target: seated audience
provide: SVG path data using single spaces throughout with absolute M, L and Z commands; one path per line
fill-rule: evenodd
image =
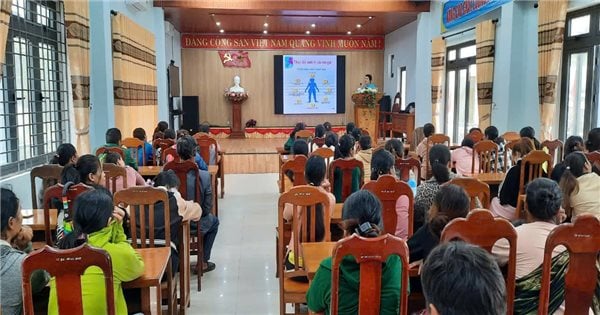
M 505 281 L 499 268 L 495 261 L 486 251 L 479 247 L 462 242 L 456 241 L 437 246 L 430 254 L 421 271 L 421 280 L 429 314 L 434 315 L 456 314 L 467 315 L 503 315 L 507 313 Z
M 543 256 L 547 238 L 550 233 L 564 218 L 564 212 L 561 213 L 562 193 L 557 183 L 547 178 L 539 178 L 532 181 L 526 186 L 527 222 L 515 228 L 517 233 L 516 251 L 516 269 L 515 314 L 536 314 L 538 307 L 539 291 L 541 284 Z M 564 283 L 565 269 L 568 259 L 568 255 L 566 251 L 562 254 L 564 247 L 558 245 L 553 252 L 552 270 L 557 272 L 553 277 L 553 281 L 560 281 L 557 283 Z M 509 256 L 509 244 L 507 240 L 501 239 L 494 246 L 492 251 L 501 266 L 507 265 Z M 562 312 L 554 313 L 560 308 L 563 301 L 561 287 L 553 286 L 550 291 L 550 314 L 562 314 Z
M 359 148 L 356 154 L 355 153 L 355 158 L 363 163 L 364 171 L 364 181 L 365 183 L 371 180 L 371 162 L 373 150 L 371 143 L 371 137 L 368 135 L 362 135 L 359 140 Z
M 325 127 L 321 124 L 319 124 L 315 126 L 315 135 L 314 133 L 315 138 L 323 138 L 325 135 L 325 131 L 326 133 Z
M 426 260 L 432 249 L 439 244 L 442 231 L 447 224 L 454 218 L 462 218 L 466 217 L 470 209 L 470 199 L 462 187 L 451 184 L 442 186 L 436 193 L 427 218 L 427 222 L 417 230 L 407 243 L 410 251 L 410 261 L 413 262 L 421 260 Z
M 348 122 L 346 125 L 346 134 L 351 135 L 353 131 L 356 127 L 355 123 L 351 122 Z
M 131 152 L 125 147 L 121 145 L 122 136 L 121 131 L 117 128 L 109 128 L 106 133 L 106 143 L 103 147 L 120 147 L 123 151 L 124 156 L 125 160 L 125 164 L 130 166 L 137 170 L 138 165 L 136 160 L 131 156 Z M 104 153 L 99 156 L 101 162 L 103 162 L 106 154 Z
M 362 134 L 362 130 L 360 128 L 356 127 L 352 130 L 352 132 L 351 134 L 355 141 L 355 143 L 358 143 Z
M 473 158 L 474 150 L 473 152 L 474 141 L 467 136 L 463 139 L 459 148 L 452 150 L 451 157 L 451 164 L 456 169 L 456 174 L 461 175 L 472 173 Z M 478 156 L 475 156 L 475 173 L 479 173 L 480 164 Z
M 330 122 L 324 122 L 323 125 L 324 128 L 326 133 L 332 131 L 332 126 Z
M 65 184 L 69 182 L 76 184 L 82 183 L 92 187 L 99 187 L 105 183 L 103 170 L 99 158 L 90 154 L 79 156 L 75 164 L 70 164 L 64 167 L 61 173 L 61 184 Z
M 424 125 L 423 130 L 424 137 L 422 141 L 417 145 L 416 152 L 421 161 L 421 175 L 422 179 L 428 179 L 427 169 L 427 165 L 429 161 L 427 154 L 428 139 L 431 135 L 435 134 L 435 128 L 433 124 L 428 123 Z M 431 146 L 428 148 L 431 149 Z
M 188 130 L 184 129 L 179 129 L 178 131 L 177 129 L 176 136 L 177 134 L 177 139 L 178 139 L 184 136 L 189 136 L 190 134 L 190 132 Z
M 188 131 L 183 129 L 184 133 L 183 131 L 179 136 L 178 134 L 178 140 L 185 137 L 186 138 L 192 139 L 188 142 L 193 144 L 193 148 L 192 150 L 193 152 L 194 160 L 200 170 L 204 171 L 208 171 L 208 165 L 206 164 L 204 160 L 201 156 L 198 151 L 198 146 L 196 140 L 190 136 Z M 173 156 L 169 155 L 166 158 L 166 163 L 170 162 L 174 160 Z M 177 143 L 176 143 L 171 147 L 177 149 Z
M 210 156 L 208 165 L 215 165 L 216 163 L 217 155 L 221 150 L 221 148 L 217 140 L 215 139 L 216 143 L 216 147 L 215 149 L 213 144 L 209 149 Z M 199 133 L 206 134 L 204 135 L 210 136 L 210 125 L 207 123 L 203 123 L 199 125 Z
M 504 145 L 505 145 L 503 137 L 499 137 L 499 133 L 498 129 L 494 126 L 490 126 L 485 129 L 484 134 L 484 139 L 486 140 L 490 140 L 494 142 L 498 145 L 498 156 L 496 157 L 498 165 L 498 169 L 499 171 L 503 171 L 504 167 Z
M 326 170 L 325 160 L 319 156 L 311 156 L 307 161 L 305 168 L 305 178 L 308 185 L 316 187 L 323 192 L 327 194 L 330 204 L 330 209 L 323 209 L 323 205 L 319 204 L 316 207 L 315 211 L 316 215 L 315 226 L 315 231 L 316 239 L 321 240 L 325 239 L 325 235 L 324 216 L 323 211 L 329 211 L 330 217 L 333 213 L 335 205 L 335 197 L 322 186 L 325 182 Z M 286 270 L 294 270 L 295 254 L 293 250 L 294 238 L 293 232 L 288 244 L 287 253 L 285 262 L 286 266 Z M 293 214 L 293 206 L 290 204 L 286 204 L 283 212 L 283 216 L 286 221 L 291 222 Z M 305 277 L 294 277 L 293 279 L 299 281 L 306 282 L 309 280 Z M 308 224 L 310 225 L 310 216 L 307 215 Z M 301 264 L 301 255 L 298 260 Z
M 572 153 L 577 151 L 584 152 L 584 142 L 582 138 L 578 136 L 571 136 L 564 142 L 564 151 L 563 156 L 565 157 Z M 561 163 L 556 164 L 552 170 L 551 175 L 551 179 L 558 183 L 560 180 L 566 168 L 564 161 L 559 162 Z
M 298 140 L 294 142 L 293 149 L 294 153 L 295 152 L 294 156 L 302 155 L 306 157 L 308 157 L 308 143 L 303 139 L 298 139 Z M 294 172 L 291 170 L 287 170 L 285 174 L 286 175 L 284 178 L 286 191 L 287 191 L 292 187 L 294 186 Z
M 142 128 L 136 128 L 133 132 L 133 137 L 138 139 L 144 142 L 143 150 L 138 148 L 138 165 L 143 166 L 144 156 L 147 165 L 152 165 L 152 161 L 154 160 L 154 152 L 152 144 L 148 143 L 145 130 Z
M 113 205 L 113 200 L 109 192 L 104 189 L 96 189 L 79 195 L 75 204 L 73 220 L 74 224 L 74 231 L 66 236 L 58 245 L 62 249 L 74 248 L 84 243 L 104 250 L 110 255 L 113 272 L 115 308 L 117 314 L 127 314 L 127 304 L 123 294 L 121 283 L 131 281 L 142 275 L 144 270 L 144 263 L 139 255 L 128 242 L 122 225 L 122 221 L 125 215 L 125 211 Z M 84 314 L 107 314 L 105 299 L 106 293 L 104 286 L 104 274 L 97 268 L 88 268 L 81 277 L 81 286 Z M 55 281 L 53 277 L 50 283 L 50 295 L 48 309 L 49 314 L 59 314 Z M 61 292 L 61 294 L 68 294 L 68 292 Z
M 370 180 L 376 181 L 382 175 L 390 174 L 391 175 L 396 176 L 394 169 L 394 158 L 392 154 L 386 150 L 378 150 L 373 153 L 371 164 L 371 175 Z M 404 239 L 406 239 L 408 235 L 408 220 L 409 198 L 404 195 L 398 198 L 396 205 L 397 221 L 395 235 Z
M 560 186 L 564 196 L 564 208 L 569 217 L 587 213 L 592 214 L 600 218 L 600 176 L 592 171 L 592 166 L 585 156 L 582 152 L 574 152 L 565 157 L 564 161 L 565 169 L 560 181 Z
M 65 166 L 69 164 L 73 164 L 76 163 L 78 157 L 76 148 L 72 144 L 68 143 L 64 143 L 59 145 L 55 154 L 49 164 L 57 164 L 61 166 Z
M 0 192 L 1 201 L 0 222 L 0 283 L 0 313 L 7 315 L 13 315 L 22 314 L 23 310 L 22 285 L 22 262 L 31 250 L 31 240 L 33 236 L 33 230 L 28 226 L 22 226 L 23 216 L 21 212 L 20 200 L 16 196 L 13 191 L 1 187 Z M 48 280 L 44 271 L 39 270 L 32 273 L 31 284 L 32 293 L 36 294 L 43 290 Z
M 131 167 L 125 164 L 123 160 L 119 154 L 112 152 L 107 154 L 104 163 L 111 163 L 126 169 L 127 177 L 127 187 L 142 186 L 146 186 L 146 183 L 142 176 L 135 170 Z M 119 177 L 115 179 L 116 185 L 116 192 L 124 189 L 123 181 L 123 177 L 119 175 Z M 108 190 L 112 185 L 112 181 L 109 182 L 110 187 L 106 187 Z M 106 185 L 105 181 L 100 184 L 102 185 Z
M 291 133 L 290 134 L 288 139 L 285 143 L 283 147 L 285 151 L 289 151 L 291 154 L 295 154 L 292 150 L 294 141 L 295 141 L 296 136 L 296 132 L 306 129 L 306 125 L 302 122 L 298 122 Z
M 414 229 L 416 230 L 424 224 L 428 216 L 428 212 L 432 205 L 435 197 L 441 185 L 457 176 L 449 170 L 448 166 L 451 156 L 450 152 L 447 146 L 439 144 L 433 146 L 429 151 L 429 160 L 431 161 L 432 177 L 428 180 L 421 183 L 417 188 L 414 204 Z
M 382 215 L 382 205 L 375 195 L 368 191 L 362 190 L 351 195 L 344 204 L 342 212 L 344 236 L 349 236 L 356 233 L 362 237 L 373 238 L 381 235 Z M 402 265 L 400 258 L 396 255 L 390 255 L 382 266 L 381 279 L 380 314 L 397 314 L 399 307 L 401 287 Z M 360 279 L 360 269 L 353 256 L 347 256 L 341 261 L 339 271 L 339 314 L 357 314 L 358 310 Z M 310 311 L 329 314 L 331 297 L 332 262 L 332 258 L 328 257 L 322 261 L 306 295 L 307 304 Z
M 173 143 L 175 143 L 177 136 L 176 132 L 172 129 L 168 129 L 170 128 L 166 129 L 165 130 L 163 134 L 162 139 L 168 139 L 173 140 Z M 156 147 L 156 159 L 159 159 L 159 161 L 162 157 L 162 150 L 159 146 L 157 149 Z M 165 163 L 168 161 L 164 161 L 160 160 L 161 166 L 163 162 Z
M 516 208 L 519 196 L 521 164 L 521 159 L 529 153 L 534 150 L 534 145 L 531 139 L 523 137 L 514 146 L 512 151 L 513 159 L 517 160 L 516 164 L 509 169 L 504 180 L 499 187 L 498 197 L 493 198 L 490 205 L 490 209 L 495 216 L 499 216 L 511 221 L 517 219 L 518 215 L 516 212 Z
M 152 142 L 153 141 L 157 139 L 161 139 L 164 138 L 164 132 L 169 128 L 168 123 L 164 121 L 160 121 L 155 128 L 153 132 Z
M 535 150 L 541 150 L 541 144 L 535 137 L 535 131 L 532 126 L 528 126 L 521 129 L 519 135 L 520 133 L 520 137 L 526 137 L 532 140 L 533 141 Z
M 586 143 L 586 148 L 587 152 L 589 152 L 600 151 L 600 127 L 595 127 L 597 128 L 594 128 L 589 131 Z M 600 175 L 600 163 L 596 162 L 593 166 L 593 170 L 596 174 Z
M 198 221 L 201 217 L 202 210 L 199 204 L 193 201 L 183 199 L 178 189 L 179 189 L 180 183 L 179 179 L 173 170 L 169 170 L 160 172 L 154 179 L 154 186 L 158 188 L 163 188 L 169 192 L 173 194 L 177 202 L 177 208 L 179 216 L 181 216 L 183 221 Z
M 386 150 L 391 153 L 394 158 L 394 162 L 395 164 L 395 160 L 404 158 L 404 146 L 401 140 L 400 140 L 396 138 L 392 138 L 385 143 L 384 148 Z M 405 178 L 403 179 L 401 175 L 402 175 L 400 170 L 396 168 L 395 173 L 397 178 L 403 180 L 408 180 Z M 414 176 L 414 172 L 410 169 L 410 173 Z
M 350 160 L 354 159 L 354 139 L 351 135 L 345 134 L 340 139 L 338 150 L 335 150 L 336 154 L 339 154 L 339 158 L 346 160 Z M 342 189 L 343 185 L 342 181 L 343 173 L 340 169 L 336 168 L 334 171 L 334 175 L 333 192 L 336 198 L 336 202 L 341 203 L 342 201 Z M 360 189 L 360 172 L 359 168 L 355 168 L 352 173 L 351 193 Z
M 330 131 L 329 133 L 328 131 L 325 137 L 325 146 L 334 151 L 335 153 L 337 146 L 338 148 L 339 142 L 338 135 L 335 133 Z

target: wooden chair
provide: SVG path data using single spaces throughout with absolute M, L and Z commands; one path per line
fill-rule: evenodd
M 217 176 L 220 182 L 221 198 L 223 198 L 224 190 L 224 161 L 223 152 L 218 152 L 218 145 L 216 140 L 212 137 L 205 133 L 196 133 L 193 137 L 196 141 L 198 145 L 200 155 L 208 166 L 210 163 L 210 153 L 212 149 L 214 153 L 215 163 L 218 167 Z M 218 195 L 218 191 L 215 191 L 215 194 Z M 218 189 L 217 185 L 214 189 Z
M 470 198 L 470 209 L 472 210 L 479 207 L 476 206 L 475 198 L 477 198 L 481 204 L 481 207 L 489 209 L 490 205 L 490 189 L 488 184 L 481 181 L 475 178 L 463 177 L 456 177 L 448 182 L 448 184 L 453 184 L 462 187 Z
M 47 164 L 49 165 L 44 165 L 33 168 L 30 172 L 31 193 L 32 203 L 32 209 L 38 209 L 38 197 L 36 185 L 36 178 L 40 178 L 42 182 L 42 192 L 46 190 L 47 188 L 60 182 L 61 174 L 64 167 L 57 164 Z
M 547 148 L 548 152 L 552 157 L 552 163 L 550 163 L 554 166 L 558 163 L 562 162 L 563 156 L 564 145 L 563 142 L 558 139 L 554 139 L 556 140 L 546 140 L 541 143 L 541 145 L 542 149 Z
M 183 198 L 184 199 L 193 201 L 201 205 L 202 203 L 201 185 L 198 166 L 194 161 L 189 160 L 180 162 L 172 161 L 164 165 L 163 171 L 173 170 L 179 179 L 180 185 L 178 190 Z M 196 273 L 198 276 L 198 291 L 201 291 L 201 278 L 203 274 L 202 265 L 204 252 L 203 251 L 203 236 L 200 229 L 199 222 L 197 222 L 196 235 L 192 236 L 190 247 L 190 255 L 196 255 L 197 259 L 196 268 Z M 193 193 L 193 198 L 189 198 L 187 181 L 187 177 L 189 173 L 194 174 L 194 182 L 195 190 Z
M 313 149 L 313 144 L 317 146 L 317 148 L 322 148 L 325 144 L 325 137 L 318 138 L 314 137 L 316 138 L 312 138 L 309 144 L 309 149 L 312 153 Z
M 137 161 L 139 161 L 138 156 L 139 158 L 139 150 L 143 151 L 142 152 L 142 162 L 141 166 L 147 165 L 147 163 L 145 151 L 145 145 L 144 141 L 138 139 L 133 137 L 129 138 L 126 138 L 121 141 L 121 145 L 127 147 L 130 152 L 132 156 Z
M 307 141 L 307 142 L 311 142 L 309 141 L 312 137 L 313 139 L 313 132 L 309 130 L 305 129 L 306 130 L 301 130 L 296 132 L 295 137 L 296 141 L 298 139 L 303 139 Z
M 396 178 L 392 175 L 384 175 L 379 177 L 377 181 L 371 181 L 365 184 L 362 189 L 368 190 L 377 196 L 381 202 L 383 207 L 382 212 L 384 229 L 384 233 L 395 235 L 398 219 L 398 215 L 396 211 L 396 201 L 402 196 L 407 196 L 409 201 L 408 216 L 408 237 L 412 236 L 413 232 L 414 198 L 413 193 L 409 185 L 404 182 L 396 180 Z
M 405 241 L 399 238 L 389 234 L 373 238 L 365 238 L 355 234 L 338 241 L 333 251 L 332 260 L 331 301 L 331 314 L 338 314 L 339 284 L 339 273 L 340 265 L 344 258 L 349 255 L 354 257 L 355 261 L 360 265 L 360 282 L 358 306 L 358 314 L 375 315 L 380 313 L 380 309 L 382 266 L 387 260 L 389 256 L 396 255 L 400 257 L 402 267 L 400 295 L 400 310 L 399 314 L 406 315 L 408 311 L 408 287 L 409 277 L 408 273 L 409 254 L 408 247 Z
M 568 249 L 569 261 L 564 284 L 565 314 L 587 314 L 592 302 L 598 279 L 597 259 L 600 251 L 600 220 L 591 214 L 584 214 L 576 217 L 572 223 L 562 224 L 554 228 L 549 234 L 545 245 L 541 286 L 539 298 L 538 314 L 544 315 L 548 314 L 549 296 L 551 284 L 550 275 L 553 249 L 557 246 L 562 245 Z
M 476 129 L 472 131 L 467 135 L 467 136 L 473 140 L 475 142 L 473 143 L 478 143 L 478 142 L 483 140 L 484 138 L 484 134 L 480 131 Z
M 334 174 L 336 169 L 338 169 L 343 173 L 341 178 L 342 182 L 342 203 L 352 192 L 352 177 L 354 169 L 357 168 L 360 170 L 360 178 L 359 187 L 362 187 L 364 182 L 364 167 L 362 162 L 353 158 L 348 160 L 342 159 L 337 159 L 332 162 L 329 167 L 329 181 L 333 190 L 335 186 Z
M 172 161 L 176 161 L 176 162 L 180 161 L 180 158 L 178 154 L 176 149 L 172 147 L 169 147 L 161 151 L 160 164 L 163 165 L 167 164 L 167 159 L 170 155 L 173 159 Z
M 447 146 L 450 147 L 450 140 L 449 136 L 442 134 L 434 134 L 430 136 L 429 136 L 427 141 L 426 150 L 426 156 L 422 158 L 422 163 L 426 163 L 425 167 L 426 173 L 426 178 L 430 178 L 431 176 L 431 166 L 429 160 L 429 151 L 431 147 L 437 144 L 442 144 Z
M 552 157 L 547 153 L 541 150 L 534 150 L 522 158 L 520 171 L 519 192 L 516 210 L 522 219 L 526 218 L 526 214 L 524 210 L 525 192 L 525 188 L 526 184 L 535 179 L 544 176 L 543 164 L 547 162 L 548 168 L 545 176 L 549 178 L 552 171 Z
M 320 156 L 324 158 L 327 166 L 329 166 L 334 157 L 334 152 L 332 149 L 325 147 L 321 147 L 316 149 L 309 155 L 315 155 Z
M 306 182 L 304 173 L 307 160 L 307 157 L 303 155 L 296 155 L 293 159 L 286 161 L 282 166 L 281 171 L 285 176 L 288 171 L 293 173 L 293 178 L 292 182 L 293 186 L 306 185 Z M 282 184 L 285 192 L 285 178 Z
M 508 172 L 509 165 L 509 161 L 511 162 L 509 166 L 513 166 L 515 165 L 517 161 L 513 158 L 512 151 L 514 147 L 518 142 L 518 140 L 514 140 L 516 141 L 507 142 L 504 147 L 503 163 L 504 163 L 503 167 L 504 173 Z
M 156 166 L 157 165 L 164 165 L 162 158 L 162 153 L 167 149 L 175 145 L 175 140 L 171 139 L 154 139 L 152 143 L 153 148 L 155 152 L 154 156 Z M 160 148 L 160 157 L 158 154 Z
M 306 293 L 308 289 L 308 283 L 294 281 L 291 277 L 306 276 L 306 272 L 301 268 L 299 262 L 300 244 L 304 242 L 311 242 L 330 241 L 330 214 L 328 210 L 331 207 L 328 195 L 316 187 L 305 185 L 292 187 L 288 192 L 284 192 L 279 198 L 278 203 L 278 226 L 277 265 L 279 277 L 280 307 L 280 314 L 286 314 L 286 303 L 294 303 L 296 312 L 298 312 L 299 304 L 306 302 Z M 286 245 L 288 245 L 289 237 L 286 242 L 285 232 L 291 228 L 294 238 L 291 250 L 295 253 L 294 262 L 295 267 L 293 271 L 285 271 Z M 323 211 L 325 235 L 324 240 L 320 240 L 316 239 L 316 220 L 312 219 L 309 226 L 308 217 L 316 218 L 316 205 L 322 204 Z M 286 223 L 283 214 L 286 203 L 293 205 L 293 211 L 291 223 Z
M 600 151 L 593 151 L 595 152 L 590 152 L 586 153 L 586 156 L 591 165 L 597 167 L 595 168 L 600 169 Z M 600 173 L 596 172 L 599 176 L 600 174 Z
M 37 270 L 45 270 L 54 278 L 56 286 L 56 293 L 58 309 L 61 313 L 84 314 L 82 299 L 80 278 L 88 267 L 93 266 L 99 267 L 104 276 L 104 284 L 106 292 L 106 311 L 110 314 L 115 315 L 113 275 L 111 259 L 108 253 L 102 249 L 92 247 L 85 244 L 75 248 L 64 250 L 60 250 L 47 246 L 26 256 L 22 263 L 22 283 L 24 314 L 29 315 L 34 314 L 31 274 Z
M 400 179 L 403 181 L 408 181 L 410 177 L 410 172 L 412 169 L 417 179 L 417 185 L 420 185 L 421 181 L 421 163 L 418 158 L 412 157 L 403 159 L 398 157 L 395 161 L 395 168 L 400 174 Z
M 490 140 L 483 140 L 476 143 L 473 148 L 472 163 L 472 168 L 471 173 L 476 173 L 476 165 L 475 160 L 477 155 L 479 161 L 479 165 L 477 165 L 477 173 L 491 173 L 499 171 L 498 164 L 498 158 L 494 158 L 498 156 L 498 145 L 494 142 Z
M 506 143 L 514 141 L 518 141 L 521 137 L 519 133 L 518 132 L 508 131 L 501 136 L 505 141 Z
M 379 123 L 378 121 L 379 127 L 379 137 L 386 138 L 387 135 L 391 139 L 393 135 L 392 132 L 393 128 L 392 117 L 393 112 L 383 111 L 379 111 Z
M 120 155 L 123 160 L 125 160 L 124 152 L 122 148 L 120 147 L 108 147 L 104 146 L 97 149 L 95 154 L 98 158 L 101 154 L 110 153 L 116 153 Z
M 475 209 L 468 214 L 467 218 L 457 218 L 448 223 L 442 232 L 440 240 L 446 242 L 458 239 L 481 247 L 491 253 L 492 248 L 497 241 L 501 239 L 506 239 L 509 244 L 509 251 L 508 270 L 506 278 L 507 300 L 507 314 L 513 314 L 515 291 L 516 255 L 516 247 L 517 235 L 516 231 L 510 222 L 502 218 L 494 218 L 491 212 L 485 209 Z
M 125 189 L 127 188 L 127 172 L 125 167 L 122 167 L 115 164 L 109 163 L 103 163 L 103 169 L 105 180 L 105 186 L 113 195 L 117 190 L 117 185 L 116 187 L 117 180 L 120 176 L 122 179 L 122 188 Z
M 168 247 L 171 242 L 170 209 L 169 197 L 166 190 L 158 188 L 135 186 L 119 191 L 114 194 L 114 205 L 121 205 L 125 207 L 129 206 L 130 229 L 131 245 L 135 248 L 151 248 L 163 246 Z M 171 259 L 166 267 L 167 279 L 161 285 L 161 290 L 166 291 L 168 302 L 169 314 L 173 314 L 176 308 L 177 282 L 173 275 Z M 164 240 L 155 239 L 155 204 L 159 202 L 163 203 Z
M 50 187 L 45 190 L 43 200 L 45 231 L 45 240 L 47 245 L 53 246 L 54 244 L 53 238 L 51 233 L 50 220 L 50 209 L 55 209 L 56 207 L 55 202 L 59 202 L 64 207 L 66 200 L 67 209 L 71 218 L 73 214 L 72 211 L 74 202 L 79 195 L 94 188 L 81 183 L 74 185 L 69 185 L 65 192 L 65 186 L 61 184 L 57 184 Z M 66 209 L 58 209 L 57 213 Z M 63 193 L 66 198 L 64 201 L 63 197 Z
M 410 149 L 411 151 L 415 151 L 417 146 L 421 143 L 421 141 L 425 138 L 423 130 L 423 127 L 417 127 L 413 132 L 413 139 L 408 139 L 413 141 L 411 142 L 410 143 Z

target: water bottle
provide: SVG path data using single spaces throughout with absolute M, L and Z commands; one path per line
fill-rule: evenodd
M 416 182 L 416 177 L 412 169 L 409 172 L 409 178 L 408 182 L 407 182 L 413 193 L 413 196 L 416 196 L 417 183 Z

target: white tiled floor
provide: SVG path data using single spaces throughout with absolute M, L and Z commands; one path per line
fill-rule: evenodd
M 192 274 L 191 306 L 188 310 L 190 314 L 277 314 L 279 310 L 278 280 L 275 276 L 275 229 L 277 218 L 277 198 L 279 197 L 277 185 L 277 174 L 234 174 L 226 176 L 225 199 L 219 199 L 219 215 L 220 223 L 218 235 L 213 248 L 211 260 L 217 264 L 216 270 L 205 274 L 202 280 L 202 292 L 196 292 L 196 276 Z

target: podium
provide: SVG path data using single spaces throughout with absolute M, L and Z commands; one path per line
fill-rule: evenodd
M 354 120 L 356 127 L 368 132 L 372 139 L 377 139 L 379 135 L 379 102 L 383 96 L 383 93 L 374 93 L 374 105 L 368 106 L 368 98 L 372 96 L 367 93 L 354 93 L 351 98 L 354 103 Z
M 230 139 L 245 139 L 245 132 L 242 127 L 241 118 L 241 106 L 244 101 L 249 97 L 245 92 L 239 93 L 241 92 L 229 92 L 224 95 L 228 99 L 232 106 L 232 122 L 231 133 L 229 136 Z

